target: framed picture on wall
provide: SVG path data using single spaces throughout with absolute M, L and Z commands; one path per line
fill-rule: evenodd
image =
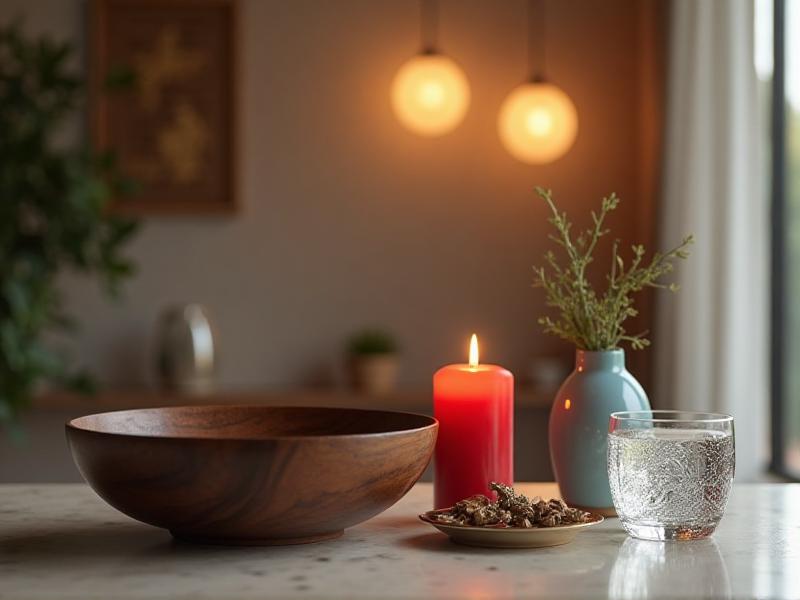
M 93 142 L 98 149 L 111 151 L 116 157 L 120 171 L 138 182 L 139 192 L 130 198 L 116 199 L 114 211 L 135 214 L 187 214 L 232 212 L 236 207 L 235 180 L 235 54 L 234 50 L 235 0 L 95 0 L 90 7 L 91 30 L 90 61 L 90 120 Z

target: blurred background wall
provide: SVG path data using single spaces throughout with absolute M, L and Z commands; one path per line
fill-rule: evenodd
M 498 109 L 506 94 L 526 76 L 524 1 L 445 0 L 441 6 L 440 45 L 463 66 L 472 87 L 472 104 L 463 125 L 440 139 L 420 138 L 401 127 L 390 110 L 389 87 L 397 68 L 418 49 L 418 3 L 409 0 L 251 1 L 240 2 L 237 48 L 239 59 L 237 178 L 240 210 L 230 217 L 148 217 L 131 250 L 140 267 L 119 304 L 110 305 L 90 283 L 68 275 L 63 282 L 70 308 L 82 323 L 74 355 L 110 387 L 135 387 L 152 381 L 152 335 L 156 317 L 167 304 L 198 301 L 210 308 L 219 331 L 220 386 L 245 388 L 306 386 L 338 381 L 343 340 L 353 329 L 374 324 L 394 332 L 403 348 L 401 383 L 406 388 L 427 388 L 436 366 L 465 359 L 467 336 L 474 330 L 481 336 L 483 358 L 523 374 L 533 356 L 556 354 L 571 362 L 571 348 L 539 333 L 541 294 L 531 288 L 531 266 L 541 261 L 548 235 L 545 208 L 531 190 L 537 184 L 553 188 L 564 209 L 584 215 L 605 194 L 615 190 L 624 200 L 611 226 L 627 242 L 650 241 L 660 128 L 660 4 L 630 0 L 549 2 L 548 16 L 548 73 L 575 101 L 580 120 L 577 143 L 565 157 L 547 166 L 524 165 L 508 155 L 495 133 Z M 27 28 L 70 39 L 86 53 L 86 3 L 74 0 L 4 0 L 0 6 L 0 21 L 21 15 Z M 647 356 L 631 357 L 635 374 L 647 382 Z

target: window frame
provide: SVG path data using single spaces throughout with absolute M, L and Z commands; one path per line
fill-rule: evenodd
M 787 301 L 786 295 L 787 267 L 786 262 L 787 248 L 785 227 L 787 211 L 786 182 L 787 159 L 786 132 L 786 45 L 785 41 L 786 19 L 786 0 L 773 0 L 773 69 L 771 111 L 771 296 L 770 334 L 771 442 L 770 471 L 783 477 L 800 481 L 800 473 L 789 472 L 785 459 L 787 435 L 785 424 L 786 404 L 785 360 L 787 355 L 787 337 L 785 333 Z

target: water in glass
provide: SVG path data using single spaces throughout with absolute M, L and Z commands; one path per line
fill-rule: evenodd
M 657 411 L 646 411 L 640 419 L 627 424 L 612 418 L 608 441 L 608 466 L 612 497 L 622 525 L 632 536 L 647 539 L 697 539 L 706 537 L 713 532 L 723 515 L 734 473 L 735 455 L 732 423 L 718 422 L 711 426 L 704 426 L 696 421 L 683 423 L 678 419 L 652 417 Z M 643 413 L 614 413 L 621 415 L 634 415 Z

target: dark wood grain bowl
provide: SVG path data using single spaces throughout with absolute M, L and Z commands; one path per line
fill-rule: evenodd
M 177 538 L 201 542 L 240 545 L 275 545 L 313 542 L 338 537 L 344 529 L 377 515 L 398 501 L 416 483 L 431 459 L 439 424 L 431 417 L 408 413 L 356 409 L 246 406 L 187 406 L 110 412 L 81 417 L 66 423 L 66 437 L 78 470 L 97 493 L 112 506 L 139 521 L 167 529 Z

